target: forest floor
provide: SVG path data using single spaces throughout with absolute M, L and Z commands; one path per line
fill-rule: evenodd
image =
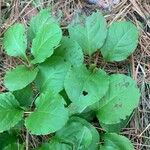
M 18 62 L 18 60 L 9 57 L 4 53 L 2 45 L 3 34 L 7 29 L 10 26 L 16 22 L 21 22 L 27 26 L 31 17 L 37 14 L 38 10 L 46 7 L 51 8 L 53 14 L 59 18 L 61 23 L 61 27 L 66 27 L 70 22 L 73 18 L 76 13 L 84 13 L 87 15 L 91 14 L 92 11 L 99 10 L 103 13 L 109 24 L 115 21 L 122 20 L 129 20 L 133 22 L 139 29 L 140 33 L 139 45 L 134 54 L 125 61 L 117 63 L 109 63 L 105 64 L 105 69 L 109 74 L 114 72 L 127 74 L 137 81 L 137 83 L 141 91 L 141 100 L 139 106 L 135 112 L 129 124 L 121 133 L 131 139 L 135 146 L 136 150 L 150 150 L 150 0 L 122 0 L 116 5 L 109 9 L 110 10 L 103 9 L 96 5 L 92 5 L 82 0 L 11 0 L 1 0 L 0 3 L 0 92 L 6 91 L 3 83 L 3 78 L 6 71 L 7 70 L 14 67 Z M 40 140 L 33 136 L 30 144 L 34 147 L 40 143 Z M 98 66 L 104 66 L 104 62 L 99 57 Z M 21 136 L 25 139 L 24 135 Z

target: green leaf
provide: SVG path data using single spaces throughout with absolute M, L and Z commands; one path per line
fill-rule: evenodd
M 12 94 L 8 92 L 9 93 L 6 93 L 0 94 L 0 121 L 1 119 L 0 126 L 0 132 L 2 132 L 8 130 L 13 127 L 20 121 L 22 120 L 23 116 L 23 111 L 20 107 L 18 102 Z
M 85 120 L 77 117 L 72 117 L 65 126 L 65 127 L 60 130 L 56 132 L 55 138 L 60 140 L 62 142 L 60 143 L 65 143 L 71 146 L 73 148 L 71 149 L 80 150 L 97 150 L 98 148 L 98 144 L 97 144 L 99 141 L 99 135 L 96 129 L 89 123 Z
M 32 82 L 35 79 L 38 72 L 38 69 L 36 68 L 31 70 L 25 66 L 23 65 L 19 65 L 21 66 L 17 66 L 14 70 L 13 68 L 12 70 L 7 72 L 4 79 L 4 83 L 7 88 L 11 91 L 14 91 L 22 89 Z
M 69 112 L 69 114 L 70 116 L 75 115 L 85 119 L 88 121 L 92 121 L 93 119 L 94 117 L 95 119 L 96 113 L 96 112 L 88 108 L 90 107 L 88 107 L 84 110 L 83 111 L 81 110 L 80 106 L 78 106 L 73 103 L 72 103 L 68 106 Z M 82 111 L 82 113 L 80 112 Z
M 129 121 L 129 116 L 128 118 L 124 120 L 120 120 L 122 121 L 116 124 L 105 124 L 101 122 L 100 123 L 101 127 L 105 130 L 107 131 L 105 132 L 111 132 L 120 133 L 120 131 L 124 129 L 128 124 L 130 120 Z
M 96 113 L 92 110 L 87 107 L 80 115 L 79 113 L 79 117 L 81 117 L 85 119 L 90 122 L 95 119 L 96 115 Z
M 4 150 L 24 150 L 24 146 L 18 143 L 13 143 L 11 144 L 10 144 L 3 149 Z
M 39 72 L 36 79 L 37 86 L 39 87 L 40 91 L 50 90 L 56 93 L 60 92 L 64 87 L 64 83 L 65 77 L 70 67 L 70 65 L 68 63 L 64 62 L 63 58 L 59 57 L 53 56 L 43 63 L 39 65 Z
M 90 129 L 92 135 L 92 139 L 91 143 L 88 148 L 87 150 L 97 150 L 98 148 L 99 141 L 100 139 L 99 134 L 95 127 L 88 122 L 84 119 L 77 117 L 73 117 L 71 118 L 73 122 L 73 120 L 79 122 L 80 122 L 84 125 L 89 129 Z
M 108 61 L 121 61 L 125 59 L 133 53 L 136 48 L 138 44 L 138 34 L 139 34 L 137 29 L 135 25 L 130 22 L 115 22 L 109 27 L 108 34 L 107 38 L 105 43 L 101 49 L 102 54 L 104 58 Z
M 108 133 L 106 134 L 105 134 L 103 138 L 104 142 L 104 145 L 98 150 L 134 150 L 134 146 L 133 145 L 126 137 L 119 135 L 118 135 L 114 133 Z
M 39 15 L 37 15 L 31 19 L 30 24 L 30 26 L 28 30 L 28 36 L 30 40 L 34 39 L 36 35 L 43 27 L 44 26 L 47 24 L 53 23 L 56 22 L 54 18 L 52 16 L 49 10 L 48 9 L 44 9 L 42 10 L 37 14 Z
M 106 22 L 105 19 L 100 12 L 95 12 L 97 13 L 94 13 L 90 16 L 85 19 L 83 24 L 82 20 L 79 24 L 77 24 L 69 26 L 69 32 L 71 39 L 73 39 L 77 41 L 82 48 L 85 54 L 89 54 L 90 55 L 102 47 L 106 38 L 107 32 Z
M 48 92 L 45 93 L 40 95 L 36 100 L 36 108 L 34 112 L 29 115 L 30 116 L 26 118 L 25 123 L 26 128 L 33 134 L 40 135 L 44 135 L 55 132 L 64 126 L 68 119 L 68 111 L 64 106 L 64 102 L 63 98 L 59 95 L 53 95 L 52 93 Z
M 72 147 L 70 145 L 63 143 L 62 143 L 56 139 L 54 139 L 49 143 L 45 143 L 39 148 L 36 150 L 72 150 Z
M 76 103 L 71 103 L 68 107 L 69 112 L 69 116 L 71 116 L 75 114 L 79 114 L 85 110 L 80 106 L 75 104 Z
M 18 57 L 16 56 L 23 58 L 23 59 L 27 59 L 26 55 L 26 51 L 25 53 L 27 46 L 27 40 L 25 34 L 25 29 L 23 25 L 18 23 L 12 26 L 5 32 L 4 39 L 3 44 L 4 42 L 4 47 L 8 55 Z
M 83 64 L 84 60 L 84 58 L 83 53 L 81 48 L 77 42 L 70 39 L 71 38 L 64 37 L 63 38 L 60 44 L 62 45 L 57 49 L 55 51 L 54 55 L 59 56 L 61 56 L 64 60 L 65 61 L 72 63 L 70 64 L 74 66 L 79 66 Z
M 120 133 L 128 124 L 133 116 L 134 113 L 133 113 L 129 116 L 125 118 L 127 119 L 123 120 L 120 120 L 122 121 L 116 124 L 105 124 L 101 122 L 100 123 L 101 127 L 107 132 L 108 132 L 112 133 L 110 132 L 115 133 Z
M 13 93 L 15 97 L 18 101 L 20 105 L 20 106 L 25 107 L 29 107 L 31 104 L 33 100 L 33 96 L 32 85 L 29 85 L 24 88 L 20 90 L 14 91 Z
M 73 67 L 68 73 L 65 80 L 65 84 L 64 82 L 66 92 L 71 101 L 76 105 L 81 108 L 81 110 L 85 109 L 88 106 L 93 104 L 98 101 L 104 96 L 108 89 L 109 83 L 109 82 L 108 78 L 106 74 L 103 70 L 99 70 L 96 72 L 94 72 L 87 70 L 85 66 L 83 65 L 79 67 Z
M 62 37 L 62 33 L 61 29 L 57 24 L 53 23 L 49 24 L 47 24 L 43 26 L 44 27 L 40 29 L 36 36 L 33 40 L 31 51 L 32 55 L 33 53 L 34 59 L 32 61 L 33 64 L 40 63 L 44 62 L 46 58 L 50 57 L 53 53 L 55 48 L 57 47 L 60 42 Z
M 76 147 L 74 148 L 78 150 L 80 149 L 84 149 L 88 148 L 88 147 L 90 144 L 92 140 L 92 135 L 90 131 L 87 127 L 82 125 L 83 124 L 78 123 L 74 123 L 70 125 L 68 125 L 64 130 L 64 128 L 58 133 L 57 133 L 56 137 L 57 135 L 60 139 L 61 137 L 62 142 L 64 139 L 64 142 L 68 142 L 70 145 L 72 144 L 72 148 L 73 147 Z M 66 132 L 67 134 L 67 135 L 65 134 Z M 75 141 L 73 140 L 76 139 Z M 73 144 L 71 143 L 74 143 L 75 144 Z
M 100 105 L 99 109 L 97 113 L 97 116 L 100 122 L 107 124 L 116 124 L 120 122 L 121 120 L 125 120 L 127 116 L 130 116 L 134 109 L 138 106 L 140 95 L 139 90 L 137 86 L 135 81 L 131 78 L 125 75 L 117 74 L 115 74 L 110 76 L 110 86 L 108 91 L 105 97 L 100 101 Z
M 0 150 L 3 150 L 4 147 L 12 143 L 17 141 L 17 135 L 13 133 L 4 132 L 0 134 Z

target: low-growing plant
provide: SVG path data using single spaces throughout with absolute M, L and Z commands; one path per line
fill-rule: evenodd
M 125 137 L 119 134 L 122 128 L 126 126 L 132 113 L 139 103 L 140 93 L 135 81 L 130 77 L 123 74 L 108 74 L 102 69 L 97 67 L 97 60 L 91 61 L 93 53 L 97 54 L 101 53 L 105 60 L 109 62 L 120 61 L 124 60 L 133 53 L 137 46 L 139 33 L 136 27 L 133 23 L 125 21 L 115 22 L 108 26 L 105 19 L 99 11 L 95 12 L 91 15 L 87 17 L 85 16 L 80 19 L 73 21 L 68 27 L 68 31 L 69 35 L 64 36 L 58 23 L 46 8 L 40 11 L 38 15 L 32 18 L 26 32 L 26 30 L 23 24 L 17 23 L 10 27 L 5 34 L 3 43 L 6 53 L 10 56 L 21 58 L 23 63 L 15 68 L 7 72 L 4 78 L 4 83 L 9 92 L 0 93 L 0 136 L 6 138 L 6 143 L 1 143 L 0 149 L 18 149 L 18 144 L 14 137 L 17 139 L 17 136 L 13 134 L 12 130 L 20 130 L 25 127 L 26 132 L 35 135 L 45 135 L 54 133 L 48 142 L 43 144 L 37 149 L 42 150 L 119 150 L 134 150 L 132 143 Z M 99 122 L 100 126 L 95 128 L 90 122 L 97 118 Z M 84 63 L 84 55 L 88 55 L 89 60 L 88 63 Z M 21 142 L 19 148 L 23 150 L 23 145 Z M 97 132 L 99 127 L 103 128 Z

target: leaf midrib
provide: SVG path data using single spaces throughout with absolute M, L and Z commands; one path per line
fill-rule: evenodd
M 112 49 L 113 50 L 117 49 L 116 48 L 122 40 L 132 29 L 131 26 L 130 28 L 121 38 Z
M 56 32 L 51 36 L 44 41 L 44 43 L 43 43 L 39 46 L 37 50 L 35 49 L 37 47 L 34 47 L 34 49 L 32 49 L 33 52 L 37 52 L 33 55 L 39 55 L 40 53 L 39 52 L 40 50 L 43 46 L 48 40 L 53 38 L 55 35 L 59 34 L 59 31 Z M 54 48 L 52 47 L 50 48 L 48 48 L 52 50 Z M 35 51 L 35 50 L 36 50 L 37 51 Z M 40 54 L 40 56 L 41 56 L 41 55 Z
M 17 49 L 16 50 L 17 52 L 21 52 L 22 56 L 26 58 L 26 56 L 22 50 L 20 49 L 22 49 L 16 40 L 15 36 L 14 35 L 13 33 L 13 38 L 15 42 L 15 45 L 19 48 Z M 17 50 L 19 49 L 20 51 Z M 23 40 L 23 42 L 24 42 L 24 41 Z M 21 43 L 22 43 L 22 42 L 21 41 Z

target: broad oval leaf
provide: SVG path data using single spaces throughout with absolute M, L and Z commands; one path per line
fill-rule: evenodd
M 16 131 L 15 133 L 10 131 L 6 131 L 0 134 L 0 140 L 1 138 L 0 143 L 0 150 L 1 150 L 5 149 L 3 148 L 10 144 L 16 142 L 18 140 L 17 137 L 18 139 Z
M 12 143 L 7 146 L 3 148 L 5 149 L 2 150 L 24 150 L 24 146 L 22 144 L 16 143 Z
M 60 27 L 55 23 L 49 23 L 51 24 L 47 24 L 42 27 L 44 28 L 41 28 L 34 39 L 33 40 L 31 51 L 32 55 L 33 53 L 34 59 L 32 61 L 33 64 L 40 63 L 44 62 L 46 58 L 50 57 L 53 53 L 55 48 L 57 47 L 61 40 L 62 36 L 62 32 Z
M 97 13 L 93 13 L 90 17 L 89 15 L 84 21 L 84 23 L 82 23 L 82 21 L 78 24 L 73 25 L 69 26 L 69 34 L 71 38 L 72 39 L 77 41 L 82 48 L 85 54 L 89 54 L 90 55 L 97 51 L 97 49 L 100 49 L 104 43 L 105 39 L 106 39 L 107 31 L 106 23 L 105 19 L 100 12 L 95 12 Z
M 30 84 L 24 88 L 20 90 L 14 91 L 13 94 L 18 101 L 21 107 L 26 107 L 26 108 L 30 106 L 32 104 L 33 100 L 33 92 L 32 85 Z
M 72 143 L 72 147 L 73 147 L 77 150 L 83 150 L 87 149 L 90 144 L 92 140 L 92 135 L 89 129 L 85 126 L 78 122 L 74 122 L 70 124 L 69 124 L 60 131 L 56 133 L 57 138 L 61 139 L 62 142 L 67 143 L 71 145 Z
M 37 15 L 32 18 L 30 22 L 30 26 L 28 30 L 28 36 L 29 40 L 30 40 L 34 39 L 36 35 L 38 32 L 39 31 L 43 28 L 44 25 L 56 22 L 54 18 L 52 16 L 49 10 L 48 9 L 44 9 L 40 11 Z
M 70 116 L 75 115 L 85 119 L 88 121 L 89 121 L 93 120 L 96 116 L 96 114 L 95 110 L 93 110 L 88 107 L 83 110 L 82 109 L 80 106 L 75 104 L 76 103 L 72 103 L 68 106 L 69 114 Z
M 81 123 L 87 127 L 89 129 L 90 129 L 92 135 L 92 139 L 91 143 L 88 148 L 87 150 L 97 150 L 99 145 L 98 142 L 99 144 L 100 139 L 99 134 L 95 127 L 84 119 L 77 117 L 72 117 L 72 119 L 71 117 L 72 121 L 76 121 Z
M 100 122 L 100 126 L 107 132 L 110 133 L 108 132 L 120 133 L 128 124 L 130 120 L 130 119 L 128 116 L 126 120 L 120 120 L 122 121 L 116 124 L 105 124 L 102 122 Z
M 53 140 L 49 143 L 44 143 L 41 147 L 36 149 L 37 150 L 72 150 L 72 146 L 64 143 L 61 143 L 61 141 L 55 139 Z
M 103 138 L 104 141 L 104 145 L 100 147 L 100 149 L 98 150 L 134 150 L 134 146 L 133 145 L 130 141 L 130 140 L 123 136 L 119 135 L 115 133 L 106 133 Z
M 136 48 L 138 44 L 138 36 L 139 34 L 137 29 L 135 25 L 130 22 L 125 22 L 121 21 L 123 22 L 116 22 L 114 23 L 109 27 L 107 39 L 106 39 L 105 43 L 101 49 L 102 54 L 104 58 L 108 61 L 121 61 L 125 59 L 130 55 L 133 53 Z
M 79 117 L 81 117 L 90 122 L 91 122 L 95 119 L 96 115 L 95 111 L 92 110 L 87 107 L 83 112 L 79 114 Z M 77 113 L 77 115 L 78 115 L 78 114 Z
M 8 55 L 18 57 L 16 56 L 23 58 L 23 59 L 27 59 L 26 55 L 27 41 L 25 34 L 25 29 L 23 25 L 18 23 L 12 26 L 5 32 L 4 37 L 4 42 L 3 40 L 4 47 Z
M 56 132 L 55 138 L 59 140 L 61 144 L 62 143 L 67 143 L 72 149 L 79 150 L 96 150 L 98 149 L 99 135 L 96 129 L 89 123 L 85 120 L 81 118 L 77 117 L 71 117 L 67 124 L 60 130 Z M 69 148 L 68 150 L 70 150 Z
M 22 89 L 32 82 L 35 79 L 38 72 L 38 69 L 36 68 L 32 70 L 31 70 L 25 66 L 23 65 L 19 65 L 21 66 L 18 66 L 14 69 L 11 70 L 7 72 L 4 79 L 4 83 L 7 88 L 11 91 L 14 91 Z
M 79 66 L 83 64 L 84 60 L 84 58 L 82 50 L 80 46 L 77 42 L 70 39 L 71 38 L 63 37 L 63 38 L 60 44 L 62 45 L 57 49 L 55 51 L 54 55 L 59 56 L 61 56 L 64 60 L 65 61 L 69 62 L 71 65 L 75 66 Z
M 63 98 L 59 95 L 53 95 L 52 93 L 48 92 L 41 94 L 36 100 L 36 108 L 34 112 L 29 115 L 30 116 L 25 119 L 25 125 L 28 130 L 31 131 L 32 134 L 40 135 L 44 135 L 55 132 L 56 131 L 63 127 L 66 123 L 68 119 L 68 111 L 64 106 L 64 102 Z
M 65 80 L 65 89 L 68 96 L 72 102 L 83 110 L 88 106 L 93 104 L 101 99 L 106 93 L 108 89 L 109 84 L 109 80 L 106 74 L 103 70 L 99 70 L 96 72 L 94 72 L 87 70 L 85 66 L 83 65 L 79 67 L 73 67 L 68 73 Z
M 100 101 L 100 107 L 97 113 L 97 118 L 98 116 L 99 121 L 105 124 L 116 124 L 120 122 L 121 120 L 125 120 L 127 116 L 130 116 L 134 109 L 138 106 L 140 95 L 140 93 L 135 81 L 131 78 L 125 75 L 117 74 L 115 74 L 110 76 L 110 86 L 108 91 L 104 98 Z
M 14 94 L 12 94 L 8 92 L 9 93 L 6 93 L 0 94 L 0 121 L 1 119 L 0 126 L 0 132 L 2 132 L 8 130 L 16 125 L 17 123 L 23 119 L 23 111 L 20 107 L 18 102 L 13 95 Z
M 129 116 L 125 118 L 127 119 L 123 120 L 120 120 L 122 121 L 116 124 L 105 124 L 102 122 L 100 122 L 100 125 L 106 132 L 111 133 L 120 133 L 129 123 L 132 118 L 134 113 L 133 113 Z
M 70 67 L 70 65 L 68 63 L 64 62 L 63 58 L 56 56 L 58 57 L 54 56 L 50 58 L 43 63 L 39 65 L 39 72 L 36 79 L 36 83 L 40 91 L 50 90 L 56 93 L 60 92 L 64 87 L 64 83 L 65 77 Z

